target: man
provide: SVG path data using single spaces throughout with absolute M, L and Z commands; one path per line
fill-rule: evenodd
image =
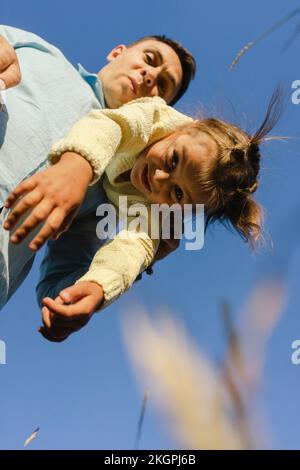
M 88 73 L 81 65 L 77 72 L 58 49 L 34 34 L 0 25 L 0 80 L 8 87 L 21 83 L 6 93 L 6 104 L 0 116 L 0 207 L 13 189 L 23 180 L 46 167 L 46 158 L 51 145 L 65 134 L 74 122 L 91 110 L 105 107 L 116 108 L 136 98 L 160 96 L 173 105 L 183 95 L 195 73 L 195 62 L 191 55 L 179 44 L 163 37 L 155 36 L 146 37 L 128 46 L 120 45 L 114 48 L 107 57 L 108 63 L 96 74 Z M 89 189 L 77 215 L 70 228 L 56 241 L 50 240 L 41 267 L 41 275 L 37 288 L 39 304 L 45 295 L 55 298 L 59 291 L 79 278 L 87 269 L 100 244 L 95 232 L 96 221 L 95 210 L 99 203 L 99 195 L 102 190 L 101 181 Z M 34 253 L 28 249 L 29 240 L 14 246 L 9 241 L 9 232 L 0 230 L 1 258 L 0 309 L 21 284 L 30 270 L 34 259 Z M 65 167 L 66 173 L 87 164 L 83 158 L 59 162 Z M 90 251 L 84 253 L 73 248 L 82 244 L 81 231 L 89 238 Z M 71 253 L 78 251 L 81 255 L 70 261 L 67 250 L 72 247 Z M 7 214 L 4 208 L 0 221 L 2 226 Z M 36 234 L 36 230 L 30 234 L 31 241 Z

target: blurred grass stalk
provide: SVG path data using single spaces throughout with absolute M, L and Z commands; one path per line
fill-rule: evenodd
M 151 392 L 151 397 L 161 413 L 166 417 L 166 421 L 170 430 L 180 445 L 188 449 L 243 449 L 245 445 L 239 432 L 230 419 L 230 414 L 226 411 L 230 404 L 229 396 L 227 396 L 223 381 L 217 369 L 213 367 L 204 353 L 199 350 L 187 335 L 183 327 L 176 324 L 169 315 L 164 314 L 155 322 L 151 321 L 147 315 L 140 311 L 132 315 L 129 322 L 124 324 L 124 331 L 125 343 L 143 389 L 145 385 L 145 375 Z
M 278 29 L 293 18 L 300 13 L 300 7 L 298 7 L 284 17 L 262 33 L 262 34 L 246 44 L 238 53 L 230 65 L 230 69 L 233 70 L 242 57 L 259 42 L 272 33 Z M 296 35 L 300 33 L 300 24 L 297 24 L 295 29 L 290 39 L 286 44 L 285 49 L 290 45 L 292 41 L 296 36 Z
M 147 403 L 149 399 L 149 392 L 145 390 L 144 395 L 141 410 L 139 419 L 138 423 L 136 441 L 135 446 L 135 450 L 138 450 L 140 442 L 142 430 L 144 419 L 146 407 Z
M 221 367 L 227 387 L 233 400 L 236 423 L 244 437 L 244 441 L 248 443 L 247 448 L 253 448 L 270 447 L 270 434 L 263 411 L 260 406 L 258 397 L 261 388 L 264 384 L 264 370 L 267 353 L 267 344 L 285 308 L 287 295 L 284 279 L 279 277 L 275 278 L 266 278 L 257 283 L 249 294 L 244 305 L 238 315 L 238 327 L 234 327 L 233 316 L 229 304 L 224 302 L 222 308 L 223 318 L 227 342 L 227 347 Z
M 132 313 L 123 324 L 124 339 L 132 364 L 143 389 L 150 389 L 154 403 L 165 420 L 169 430 L 183 449 L 249 449 L 266 447 L 267 432 L 265 428 L 263 413 L 258 409 L 256 401 L 256 391 L 262 376 L 267 341 L 279 319 L 284 306 L 285 290 L 280 281 L 265 280 L 253 290 L 240 316 L 241 322 L 238 332 L 234 328 L 229 305 L 223 302 L 222 319 L 226 334 L 227 344 L 223 361 L 217 366 L 198 348 L 187 334 L 183 325 L 175 322 L 170 313 L 162 312 L 154 321 L 141 309 Z

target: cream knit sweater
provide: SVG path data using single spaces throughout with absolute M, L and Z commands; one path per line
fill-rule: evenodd
M 103 186 L 109 200 L 118 208 L 119 196 L 126 195 L 128 206 L 138 203 L 142 203 L 150 209 L 150 202 L 128 181 L 116 182 L 118 176 L 132 168 L 139 154 L 148 146 L 182 127 L 191 123 L 193 119 L 182 114 L 167 105 L 163 99 L 157 97 L 153 98 L 141 98 L 131 102 L 117 109 L 94 110 L 75 124 L 65 138 L 61 140 L 53 146 L 49 155 L 50 164 L 56 163 L 62 154 L 68 151 L 76 152 L 89 161 L 93 169 L 93 178 L 90 185 L 94 184 L 105 172 Z M 93 281 L 102 286 L 104 293 L 104 301 L 101 310 L 110 304 L 131 287 L 138 274 L 148 267 L 151 263 L 159 244 L 159 240 L 152 240 L 148 234 L 142 231 L 126 233 L 122 230 L 116 237 L 100 248 L 94 257 L 88 272 L 75 282 L 86 281 Z M 128 223 L 132 219 L 127 215 Z

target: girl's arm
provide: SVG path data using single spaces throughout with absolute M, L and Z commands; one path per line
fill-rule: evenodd
M 89 322 L 93 314 L 98 310 L 104 308 L 105 296 L 107 297 L 107 292 L 105 293 L 101 284 L 97 281 L 84 281 L 83 278 L 66 288 L 58 289 L 59 285 L 55 284 L 56 294 L 59 290 L 59 295 L 50 297 L 48 296 L 44 297 L 41 302 L 42 306 L 42 317 L 44 325 L 38 330 L 46 340 L 57 342 L 64 341 L 71 334 L 79 330 Z M 169 245 L 167 250 L 163 250 L 158 259 L 161 259 L 178 247 L 179 240 L 171 240 L 171 248 Z M 79 273 L 73 270 L 72 274 L 73 278 L 78 277 Z M 102 275 L 98 272 L 97 278 Z M 62 279 L 63 283 L 67 280 Z
M 118 298 L 130 288 L 138 274 L 153 260 L 153 244 L 149 243 L 146 237 L 142 237 L 139 241 L 134 237 L 127 240 L 116 238 L 100 249 L 96 254 L 91 264 L 90 270 L 73 284 L 62 289 L 58 292 L 56 282 L 55 289 L 57 296 L 52 298 L 48 295 L 41 300 L 43 326 L 38 330 L 45 338 L 51 341 L 61 342 L 71 334 L 77 331 L 86 325 L 96 311 L 102 310 Z M 75 277 L 77 273 L 72 271 L 71 276 Z
M 128 103 L 117 109 L 93 110 L 74 125 L 66 137 L 53 146 L 49 155 L 49 159 L 52 164 L 56 163 L 65 152 L 74 152 L 79 154 L 91 164 L 94 176 L 90 184 L 94 184 L 101 176 L 117 152 L 123 154 L 125 159 L 127 155 L 139 155 L 147 146 L 184 126 L 192 122 L 191 118 L 179 112 L 167 105 L 164 100 L 158 97 L 152 98 L 141 98 Z
M 145 270 L 153 261 L 159 242 L 159 240 L 153 240 L 145 233 L 133 233 L 123 230 L 112 240 L 98 250 L 87 273 L 77 280 L 75 284 L 85 281 L 94 282 L 100 285 L 103 290 L 103 302 L 101 306 L 101 311 L 116 300 L 130 288 L 139 274 Z
M 63 230 L 69 227 L 73 215 L 65 222 L 72 210 L 74 218 L 78 207 L 84 198 L 88 185 L 94 184 L 104 172 L 109 164 L 114 165 L 113 157 L 118 153 L 122 153 L 122 158 L 132 155 L 137 155 L 150 144 L 162 138 L 182 126 L 190 123 L 192 119 L 167 106 L 161 98 L 141 98 L 114 110 L 94 110 L 75 124 L 66 137 L 53 146 L 49 156 L 50 161 L 53 165 L 50 176 L 46 178 L 50 168 L 22 182 L 9 196 L 5 202 L 6 207 L 11 207 L 21 196 L 25 195 L 22 199 L 14 208 L 7 219 L 8 225 L 7 229 L 11 230 L 22 216 L 29 210 L 33 208 L 32 212 L 24 221 L 15 232 L 16 240 L 12 243 L 20 243 L 42 220 L 47 221 L 29 247 L 35 251 L 40 248 L 48 238 L 61 232 L 60 226 L 64 224 Z M 79 155 L 92 165 L 93 172 L 92 177 L 87 181 L 79 201 L 72 181 L 67 181 L 64 190 L 64 200 L 60 197 L 61 180 L 61 172 L 68 173 L 67 162 L 59 166 L 54 165 L 67 153 L 80 160 Z M 78 163 L 76 174 L 80 176 L 82 164 Z M 49 177 L 53 183 L 48 184 Z

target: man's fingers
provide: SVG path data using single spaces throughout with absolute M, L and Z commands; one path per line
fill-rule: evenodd
M 53 207 L 52 203 L 48 201 L 48 202 L 44 201 L 36 208 L 35 208 L 15 231 L 11 238 L 11 243 L 19 243 L 25 239 L 27 235 L 43 221 L 47 218 Z
M 60 317 L 69 318 L 71 322 L 75 318 L 82 318 L 86 317 L 86 315 L 91 313 L 90 310 L 90 301 L 89 296 L 83 298 L 74 304 L 67 305 L 60 305 L 52 299 L 47 297 L 43 299 L 43 305 L 45 305 L 56 314 L 62 316 Z
M 78 317 L 74 319 L 66 318 L 51 312 L 51 329 L 56 328 L 60 328 L 71 329 L 75 331 L 80 328 L 83 324 L 83 319 Z M 59 296 L 57 296 L 54 301 L 62 305 L 65 303 L 63 299 Z
M 54 240 L 58 239 L 59 236 L 63 233 L 68 230 L 72 223 L 75 217 L 79 210 L 80 206 L 79 207 L 74 210 L 73 210 L 65 217 L 63 222 L 58 230 L 54 233 L 53 233 L 51 238 Z
M 64 322 L 59 319 L 55 314 L 46 307 L 42 307 L 42 319 L 44 327 L 48 334 L 55 338 L 65 337 L 65 336 L 70 334 L 78 325 L 71 326 L 70 323 L 65 320 Z
M 67 339 L 69 335 L 70 334 L 66 334 L 68 335 L 57 338 L 52 336 L 48 329 L 44 327 L 40 327 L 38 331 L 43 337 L 49 341 L 54 342 L 61 342 Z
M 53 317 L 53 314 L 46 306 L 42 307 L 42 319 L 43 323 L 46 328 L 51 328 L 52 321 Z M 63 299 L 59 296 L 58 295 L 55 299 L 55 302 L 62 304 L 64 303 Z
M 60 304 L 64 304 L 64 301 L 60 296 L 59 294 L 55 299 L 55 302 L 58 302 Z
M 54 341 L 53 340 L 48 330 L 44 325 L 42 328 L 41 326 L 38 330 L 39 333 L 43 335 L 42 336 L 46 339 L 50 341 Z
M 55 208 L 51 214 L 50 214 L 45 223 L 39 232 L 31 242 L 29 246 L 31 249 L 36 250 L 42 247 L 45 242 L 54 234 L 58 232 L 64 220 L 65 216 L 65 212 L 59 208 Z M 27 233 L 33 229 L 39 223 L 35 223 L 31 228 L 30 224 L 30 220 L 28 223 L 29 229 Z M 46 218 L 44 216 L 43 220 Z
M 11 212 L 7 218 L 3 227 L 7 230 L 12 230 L 19 221 L 26 213 L 30 209 L 41 201 L 42 195 L 38 191 L 34 191 L 34 192 L 27 196 L 21 199 L 21 200 Z M 38 214 L 44 206 L 44 212 L 47 213 L 46 209 L 49 203 L 45 204 L 44 204 L 35 209 L 34 208 L 23 223 L 19 226 L 14 235 L 22 240 L 28 232 L 27 231 L 28 227 L 34 228 L 34 220 L 38 220 L 36 214 Z M 43 219 L 42 215 L 36 225 Z M 49 212 L 50 208 L 49 207 L 48 211 Z M 28 226 L 29 220 L 30 222 Z
M 26 192 L 33 190 L 37 185 L 37 181 L 32 177 L 22 182 L 12 191 L 4 202 L 4 206 L 9 209 L 19 197 Z
M 53 315 L 51 321 L 51 330 L 53 333 L 58 333 L 60 335 L 61 330 L 64 330 L 64 335 L 67 331 L 71 332 L 75 332 L 82 327 L 88 322 L 88 318 L 86 316 L 83 318 L 79 318 L 71 319 L 63 317 L 57 314 L 52 313 Z
M 69 335 L 81 329 L 89 320 L 91 316 L 87 315 L 79 314 L 72 318 L 69 315 L 65 317 L 65 314 L 57 313 L 48 305 L 52 303 L 56 305 L 56 311 L 63 307 L 65 302 L 61 296 L 62 295 L 58 295 L 55 300 L 48 298 L 43 299 L 42 318 L 43 324 L 44 326 L 39 329 L 39 331 L 45 339 L 55 342 L 61 342 L 65 340 Z M 71 305 L 68 305 L 67 308 L 71 308 Z M 46 301 L 48 306 L 45 306 Z
M 42 310 L 42 320 L 45 327 L 49 329 L 51 328 L 51 314 L 50 310 L 47 307 L 43 307 Z

